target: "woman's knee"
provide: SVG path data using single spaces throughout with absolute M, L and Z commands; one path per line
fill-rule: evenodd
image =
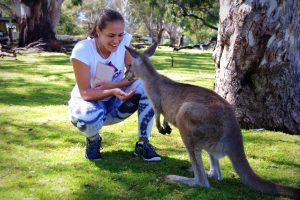
M 83 134 L 89 137 L 89 136 L 93 135 L 98 132 L 99 128 L 100 130 L 103 125 L 104 115 L 105 114 L 103 109 L 99 106 L 95 104 L 96 105 L 86 105 L 78 104 L 74 106 L 70 106 L 70 119 L 73 125 L 79 129 Z

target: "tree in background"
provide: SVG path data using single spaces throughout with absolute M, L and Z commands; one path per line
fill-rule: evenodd
M 62 10 L 59 24 L 57 27 L 57 34 L 66 35 L 81 35 L 86 34 L 86 32 L 78 23 L 77 24 L 75 19 L 74 21 L 74 14 L 73 16 L 72 12 L 64 12 L 65 9 L 63 7 Z
M 125 0 L 119 1 L 121 0 L 111 0 L 107 7 L 109 7 L 116 10 L 120 12 L 124 18 L 126 26 L 125 28 L 128 33 L 133 34 L 134 32 L 134 12 L 133 3 L 130 2 L 130 0 Z
M 0 4 L 2 10 L 9 10 L 12 17 L 16 18 L 19 26 L 19 47 L 27 46 L 53 49 L 55 45 L 59 48 L 55 35 L 57 32 L 61 34 L 81 34 L 82 32 L 88 32 L 91 28 L 96 17 L 103 8 L 112 8 L 121 12 L 125 19 L 127 27 L 127 31 L 131 33 L 137 32 L 143 35 L 146 34 L 155 40 L 157 32 L 161 27 L 165 27 L 170 38 L 171 45 L 175 44 L 178 37 L 181 33 L 181 10 L 177 9 L 175 16 L 174 6 L 176 2 L 163 2 L 155 0 L 81 0 L 2 0 Z M 203 10 L 204 5 L 211 5 L 208 3 L 195 4 L 188 1 L 177 1 L 185 6 L 183 12 L 189 15 L 192 9 L 195 14 L 194 10 L 198 5 Z M 203 11 L 198 11 L 198 18 L 204 16 Z M 209 22 L 211 17 L 205 17 L 204 19 Z M 185 24 L 186 27 L 196 27 L 196 26 Z M 193 30 L 189 32 L 192 37 L 195 31 Z M 195 23 L 190 20 L 186 20 L 186 23 Z M 200 2 L 211 2 L 209 0 Z M 61 20 L 59 15 L 62 15 Z M 60 22 L 59 26 L 56 25 Z M 62 8 L 63 12 L 60 12 Z M 202 22 L 198 24 L 204 24 Z
M 110 8 L 119 11 L 123 16 L 125 21 L 126 27 L 126 31 L 130 33 L 134 33 L 134 12 L 133 14 L 134 8 L 132 7 L 132 3 L 128 0 L 121 0 L 123 1 L 117 0 L 82 0 L 79 6 L 75 8 L 76 12 L 73 16 L 75 16 L 76 20 L 77 21 L 81 24 L 85 25 L 86 32 L 88 32 L 92 29 L 94 22 L 101 11 L 106 8 Z M 66 0 L 64 4 L 70 5 L 66 7 L 72 7 L 74 3 L 72 2 L 75 0 Z
M 199 21 L 192 18 L 184 18 L 183 20 L 182 18 L 181 24 L 182 30 L 185 34 L 186 35 L 190 37 L 192 41 L 201 42 L 205 41 L 207 42 L 211 40 L 212 38 L 215 40 L 216 40 L 218 32 L 217 31 L 206 26 L 203 26 Z
M 136 9 L 135 13 L 138 19 L 139 17 L 140 21 L 141 22 L 145 23 L 143 27 L 146 27 L 148 36 L 155 40 L 156 37 L 159 29 L 161 29 L 163 24 L 163 19 L 165 11 L 164 5 L 161 3 L 155 0 L 132 0 L 133 4 L 133 5 Z
M 198 26 L 205 26 L 209 28 L 217 31 L 218 29 L 219 28 L 215 25 L 218 23 L 219 17 L 218 13 L 219 11 L 219 2 L 214 0 L 201 0 L 203 1 L 195 0 L 168 0 L 168 2 L 171 6 L 173 13 L 178 19 L 189 18 L 196 20 L 198 22 Z
M 182 33 L 190 39 L 186 43 L 192 45 L 192 44 L 201 42 L 205 41 L 209 41 L 213 38 L 216 38 L 218 26 L 217 25 L 219 17 L 219 1 L 207 0 L 202 1 L 194 0 L 168 0 L 168 9 L 171 14 L 168 16 L 172 16 L 174 22 L 179 26 Z M 170 17 L 167 18 L 170 19 Z
M 45 43 L 44 48 L 47 48 L 49 50 L 54 50 L 60 47 L 56 47 L 55 43 L 56 39 L 55 34 L 57 25 L 58 25 L 60 17 L 60 10 L 63 0 L 15 0 L 11 3 L 14 4 L 15 12 L 15 16 L 18 23 L 20 32 L 19 37 L 19 46 L 22 47 L 26 46 L 37 41 L 41 41 Z
M 153 41 L 157 38 L 158 31 L 163 27 L 169 35 L 170 41 L 170 46 L 175 46 L 177 39 L 181 34 L 181 29 L 178 23 L 178 18 L 175 16 L 170 8 L 170 4 L 169 3 L 156 0 L 132 0 L 135 13 L 135 17 L 137 18 L 136 23 L 137 23 L 136 27 L 141 27 L 135 30 L 141 34 L 146 34 L 151 37 Z M 144 26 L 147 30 L 147 32 L 140 30 L 144 28 Z
M 217 46 L 214 53 L 214 57 L 216 64 L 216 74 L 215 91 L 232 104 L 236 109 L 236 113 L 241 126 L 249 128 L 259 128 L 261 127 L 273 130 L 278 130 L 296 134 L 300 134 L 300 66 L 299 62 L 300 58 L 300 26 L 298 8 L 299 0 L 285 0 L 263 1 L 251 0 L 241 3 L 238 1 L 220 0 L 220 29 L 219 29 Z
M 94 24 L 94 22 L 102 9 L 106 7 L 107 7 L 107 1 L 103 0 L 83 0 L 77 8 L 76 6 L 76 13 L 74 13 L 75 19 L 79 23 L 83 25 L 83 27 L 87 33 L 88 32 L 91 31 L 92 28 Z M 69 3 L 69 5 L 73 5 L 72 0 L 67 0 L 72 2 Z
M 11 7 L 10 9 L 10 4 L 11 4 L 10 0 L 1 0 L 0 5 L 0 16 L 7 17 L 12 16 L 13 14 Z

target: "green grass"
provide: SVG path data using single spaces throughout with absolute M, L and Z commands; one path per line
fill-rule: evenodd
M 155 177 L 173 174 L 188 176 L 193 176 L 180 168 L 190 165 L 178 132 L 174 127 L 171 135 L 163 136 L 154 128 L 152 134 L 152 142 L 162 156 L 162 162 L 156 163 L 146 163 L 131 156 L 137 137 L 137 118 L 136 113 L 127 120 L 116 125 L 104 127 L 101 132 L 103 139 L 104 157 L 103 161 L 93 162 L 83 158 L 84 148 L 84 138 L 77 129 L 72 126 L 68 119 L 67 104 L 71 90 L 74 84 L 74 75 L 67 55 L 55 53 L 32 53 L 19 55 L 17 59 L 9 58 L 0 58 L 0 199 L 275 199 L 254 191 L 243 185 L 233 169 L 227 157 L 221 160 L 221 164 L 224 180 L 220 183 L 210 180 L 211 188 L 207 189 L 189 187 L 181 184 L 170 184 L 159 180 Z M 280 132 L 243 130 L 246 151 L 250 164 L 257 173 L 264 178 L 277 183 L 300 188 L 300 137 L 289 135 Z M 173 52 L 165 48 L 158 50 L 152 60 L 160 72 L 178 81 L 204 86 L 211 89 L 214 81 L 214 67 L 211 53 L 202 53 L 189 51 Z M 207 153 L 204 157 L 205 167 L 209 167 Z M 174 56 L 174 66 L 171 68 L 171 56 Z

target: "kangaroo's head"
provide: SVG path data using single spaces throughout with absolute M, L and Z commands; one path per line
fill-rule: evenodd
M 141 77 L 147 69 L 154 70 L 152 66 L 151 62 L 149 58 L 151 56 L 154 54 L 157 47 L 160 42 L 162 35 L 163 29 L 161 29 L 158 35 L 158 40 L 147 49 L 143 52 L 141 53 L 129 47 L 125 46 L 125 47 L 130 54 L 133 58 L 133 59 L 130 66 L 127 67 L 127 72 L 126 70 L 125 76 L 128 80 L 132 80 L 137 78 L 141 78 Z

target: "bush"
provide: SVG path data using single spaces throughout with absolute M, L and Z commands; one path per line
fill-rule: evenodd
M 61 14 L 60 22 L 57 28 L 57 34 L 64 35 L 81 35 L 85 34 L 85 33 L 84 29 L 75 23 L 73 17 L 71 13 L 63 12 Z

